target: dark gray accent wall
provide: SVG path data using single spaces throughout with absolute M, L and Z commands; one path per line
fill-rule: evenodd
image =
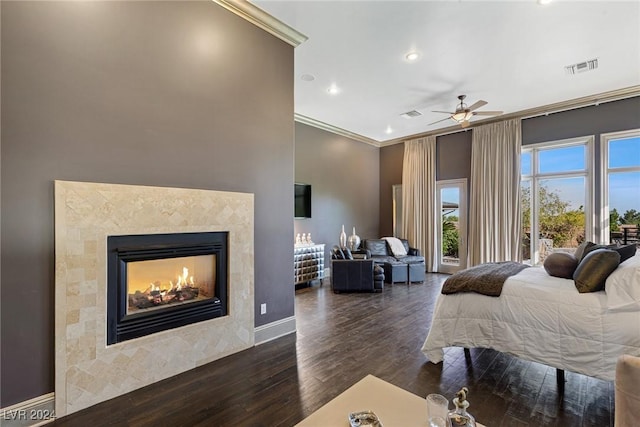
M 436 137 L 436 178 L 438 181 L 443 180 L 460 179 L 465 178 L 470 179 L 471 173 L 471 153 L 472 131 L 466 131 Z
M 356 233 L 362 238 L 378 237 L 379 220 L 378 211 L 380 203 L 378 195 L 380 185 L 379 170 L 380 154 L 378 148 L 361 142 L 300 123 L 295 123 L 295 181 L 312 185 L 312 217 L 308 219 L 295 219 L 294 233 L 311 233 L 314 243 L 325 243 L 325 268 L 329 267 L 328 251 L 334 245 L 338 244 L 341 227 L 344 223 L 346 235 L 352 235 L 352 228 L 356 226 Z
M 392 186 L 398 184 L 402 184 L 403 163 L 404 151 L 404 144 L 400 143 L 383 147 L 380 150 L 380 204 L 379 209 L 380 221 L 379 236 L 393 236 L 393 203 Z
M 211 2 L 1 2 L 1 7 L 2 96 L 1 187 L 2 216 L 1 221 L 1 408 L 53 391 L 54 331 L 54 272 L 53 183 L 56 179 L 250 192 L 255 194 L 255 302 L 268 302 L 269 312 L 264 317 L 256 313 L 256 327 L 294 315 L 292 259 L 293 228 L 291 210 L 282 206 L 292 206 L 294 174 L 293 47 Z

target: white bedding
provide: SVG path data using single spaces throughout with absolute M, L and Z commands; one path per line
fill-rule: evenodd
M 436 306 L 430 331 L 422 349 L 431 362 L 438 363 L 443 360 L 443 348 L 451 346 L 490 348 L 553 367 L 608 380 L 614 380 L 617 357 L 623 353 L 640 356 L 640 310 L 636 301 L 623 310 L 612 309 L 608 304 L 606 291 L 580 294 L 571 280 L 549 276 L 543 268 L 534 267 L 526 269 L 506 280 L 500 297 L 493 297 L 472 293 L 445 295 L 440 294 Z M 614 275 L 625 280 L 624 286 L 640 287 L 640 254 L 622 263 L 607 281 L 606 290 L 613 295 Z M 621 307 L 618 300 L 615 307 Z

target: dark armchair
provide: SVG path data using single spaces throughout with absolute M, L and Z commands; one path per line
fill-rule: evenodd
M 353 259 L 348 249 L 344 251 L 337 246 L 334 246 L 331 251 L 331 286 L 334 293 L 347 292 L 382 292 L 384 285 L 384 269 L 380 266 L 374 263 L 373 259 Z

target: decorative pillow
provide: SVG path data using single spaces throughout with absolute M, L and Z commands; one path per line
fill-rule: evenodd
M 592 246 L 595 246 L 595 243 L 588 241 L 584 241 L 577 247 L 575 252 L 574 255 L 578 260 L 579 261 L 583 258 L 585 249 Z
M 337 246 L 334 246 L 332 249 L 332 255 L 333 259 L 345 259 L 345 256 L 341 248 Z
M 632 257 L 636 254 L 636 248 L 635 244 L 631 244 L 629 245 L 616 247 L 615 250 L 619 253 L 621 257 L 620 262 L 621 264 L 628 259 Z
M 353 260 L 354 259 L 352 253 L 349 248 L 345 248 L 347 247 L 343 248 L 342 247 L 342 251 L 344 255 L 344 259 L 351 260 Z
M 554 252 L 545 258 L 543 265 L 544 268 L 547 273 L 552 276 L 568 279 L 572 279 L 575 271 L 579 263 L 578 259 L 572 254 L 564 252 Z
M 620 264 L 618 268 L 610 274 L 605 283 L 605 291 L 607 295 L 607 306 L 610 311 L 637 311 L 640 307 L 640 254 L 628 258 L 626 262 Z
M 580 293 L 601 291 L 605 286 L 605 281 L 610 274 L 617 268 L 620 262 L 620 254 L 614 250 L 608 249 L 596 249 L 586 254 L 580 262 L 573 275 L 573 279 L 576 287 Z
M 617 247 L 618 249 L 618 245 L 614 244 L 607 245 L 595 244 L 590 244 L 592 245 L 587 245 L 587 246 L 584 251 L 581 259 L 584 259 L 585 256 L 592 251 L 596 250 L 597 249 L 607 249 L 616 250 Z

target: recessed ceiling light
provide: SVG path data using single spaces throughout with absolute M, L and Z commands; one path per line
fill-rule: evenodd
M 388 134 L 394 133 L 393 132 L 393 128 L 392 130 L 391 126 L 388 125 L 386 129 L 385 128 L 385 133 Z
M 309 82 L 315 80 L 315 77 L 313 75 L 309 74 L 303 74 L 301 77 L 302 80 L 305 81 Z
M 336 84 L 332 84 L 327 90 L 328 93 L 332 95 L 336 95 L 340 93 L 341 90 L 340 89 Z
M 409 52 L 405 57 L 408 61 L 412 62 L 418 59 L 419 58 L 419 54 L 416 52 Z
M 537 3 L 540 5 L 546 5 L 551 3 L 553 1 L 551 0 L 537 0 Z

